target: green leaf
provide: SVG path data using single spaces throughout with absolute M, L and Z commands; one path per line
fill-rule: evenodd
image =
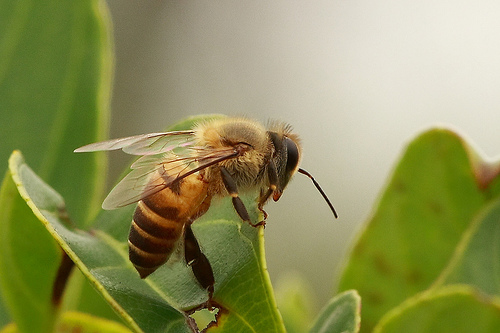
M 216 281 L 215 288 L 215 300 L 226 309 L 221 316 L 221 323 L 218 327 L 210 328 L 208 332 L 285 332 L 282 320 L 277 308 L 266 267 L 263 241 L 264 227 L 256 228 L 240 222 L 228 199 L 222 203 L 216 203 L 212 208 L 224 213 L 228 219 L 214 219 L 212 214 L 205 217 L 193 225 L 193 229 L 213 266 Z M 247 198 L 245 205 L 256 212 L 255 201 Z M 254 214 L 253 221 L 257 221 Z
M 97 154 L 87 159 L 72 153 L 73 149 L 87 142 L 105 139 L 108 125 L 112 64 L 112 60 L 107 11 L 103 0 L 64 1 L 60 0 L 5 0 L 0 3 L 0 120 L 6 125 L 0 133 L 0 161 L 6 161 L 13 149 L 22 149 L 39 174 L 57 188 L 66 198 L 70 214 L 79 226 L 87 226 L 99 209 L 105 182 L 102 176 L 106 170 L 106 154 Z M 15 203 L 8 206 L 16 211 L 5 212 L 10 218 L 0 220 L 0 230 L 9 230 L 8 241 L 2 243 L 0 255 L 8 265 L 2 268 L 0 275 L 5 277 L 0 286 L 2 299 L 16 300 L 16 290 L 23 289 L 24 294 L 48 293 L 53 284 L 49 277 L 54 278 L 61 252 L 49 254 L 55 243 L 22 201 L 17 198 Z M 12 319 L 28 319 L 29 307 L 19 300 L 5 305 L 9 312 L 21 314 Z M 49 322 L 53 304 L 37 302 L 38 312 L 47 314 L 45 320 Z M 40 235 L 30 240 L 37 251 L 22 251 L 26 237 L 37 231 Z M 30 269 L 14 256 L 27 256 L 36 265 Z M 31 284 L 30 274 L 35 267 L 39 271 L 34 277 L 44 275 L 37 283 Z M 6 319 L 3 312 L 0 316 L 0 326 Z M 93 303 L 101 302 L 98 296 L 93 298 Z M 8 237 L 2 232 L 3 240 Z M 16 272 L 16 277 L 8 271 Z M 15 303 L 19 308 L 11 308 Z M 7 206 L 1 201 L 0 206 Z M 41 286 L 43 280 L 47 285 Z
M 61 317 L 57 324 L 56 329 L 58 333 L 71 333 L 75 332 L 84 333 L 92 333 L 96 332 L 103 333 L 131 333 L 131 331 L 122 325 L 112 321 L 100 318 L 83 313 L 75 312 L 66 312 Z M 19 331 L 15 324 L 11 324 L 0 331 L 0 333 L 18 333 Z
M 471 287 L 463 285 L 452 285 L 424 293 L 407 301 L 384 317 L 374 331 L 376 333 L 404 332 L 409 333 L 432 332 L 477 333 L 500 332 L 500 303 L 498 298 L 490 298 Z
M 361 318 L 360 316 L 361 306 L 361 299 L 356 290 L 350 290 L 342 293 L 333 298 L 325 307 L 321 312 L 309 333 L 338 333 L 342 332 L 349 333 L 354 333 L 359 331 Z
M 380 332 L 420 332 L 424 331 L 455 332 L 497 332 L 500 328 L 500 271 L 499 266 L 500 246 L 500 200 L 497 199 L 483 209 L 464 234 L 448 266 L 434 284 L 426 291 L 408 300 L 388 313 L 380 322 L 375 331 Z
M 10 314 L 22 332 L 51 332 L 55 321 L 56 305 L 52 301 L 52 289 L 61 256 L 61 252 L 54 241 L 39 222 L 25 202 L 20 196 L 10 173 L 6 174 L 0 190 L 0 212 L 2 219 L 0 226 L 0 286 L 3 292 L 3 299 Z
M 60 195 L 42 181 L 25 163 L 20 153 L 15 152 L 10 159 L 11 170 L 20 194 L 30 207 L 35 215 L 40 219 L 49 232 L 108 301 L 129 323 L 132 327 L 141 331 L 133 319 L 134 316 L 152 313 L 161 318 L 163 327 L 172 326 L 174 322 L 184 321 L 183 315 L 171 307 L 162 307 L 158 305 L 162 302 L 148 286 L 141 281 L 130 281 L 133 272 L 125 267 L 126 260 L 115 242 L 106 241 L 89 233 L 76 228 L 68 219 L 65 210 L 65 205 Z M 119 303 L 125 303 L 125 306 L 132 306 L 136 312 L 128 314 Z M 134 287 L 139 290 L 137 294 L 130 297 L 128 290 Z M 102 282 L 97 280 L 95 276 L 100 277 Z M 152 333 L 156 330 L 145 330 Z M 102 236 L 106 240 L 106 234 Z M 139 287 L 134 286 L 138 283 Z
M 38 174 L 64 195 L 71 215 L 81 227 L 88 223 L 99 207 L 103 188 L 102 175 L 106 169 L 105 154 L 96 154 L 87 159 L 72 153 L 73 149 L 85 143 L 106 138 L 109 112 L 112 60 L 106 8 L 102 0 L 65 1 L 59 0 L 30 1 L 26 0 L 3 0 L 0 6 L 0 96 L 0 115 L 3 124 L 10 124 L 0 134 L 0 161 L 5 161 L 13 149 L 21 149 L 31 162 Z
M 459 244 L 448 266 L 440 277 L 433 286 L 435 288 L 445 285 L 454 284 L 469 284 L 492 296 L 496 296 L 500 297 L 500 200 L 495 200 L 492 204 L 487 206 L 472 223 Z
M 474 217 L 485 203 L 493 197 L 498 195 L 498 187 L 491 186 L 498 183 L 498 167 L 482 162 L 472 150 L 458 135 L 448 130 L 435 129 L 422 134 L 409 145 L 381 198 L 376 210 L 356 244 L 341 278 L 340 290 L 357 289 L 363 300 L 362 316 L 363 320 L 362 331 L 370 331 L 383 314 L 409 297 L 427 288 L 438 276 L 447 264 L 462 236 Z
M 130 224 L 133 206 L 114 211 L 102 211 L 96 222 L 96 229 L 91 232 L 84 232 L 68 224 L 62 211 L 63 203 L 61 197 L 39 179 L 24 163 L 20 155 L 16 153 L 12 158 L 13 169 L 20 170 L 19 189 L 35 213 L 76 264 L 110 303 L 135 330 L 151 332 L 170 332 L 189 331 L 184 313 L 176 309 L 189 309 L 204 302 L 208 296 L 195 281 L 189 268 L 181 261 L 162 267 L 149 278 L 142 281 L 128 260 L 126 235 Z M 277 310 L 265 265 L 263 243 L 263 227 L 256 228 L 240 222 L 229 200 L 214 200 L 211 211 L 193 224 L 193 230 L 212 265 L 216 279 L 214 299 L 222 308 L 218 327 L 212 327 L 208 331 L 227 332 L 284 331 L 283 323 Z M 244 198 L 253 220 L 257 219 L 256 202 L 251 198 Z

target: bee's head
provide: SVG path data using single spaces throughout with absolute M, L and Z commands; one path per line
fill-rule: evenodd
M 273 195 L 273 199 L 277 201 L 293 175 L 298 171 L 301 157 L 301 148 L 298 137 L 294 134 L 290 132 L 289 127 L 285 126 L 281 131 L 267 131 L 274 148 L 274 152 L 271 158 L 272 158 L 277 169 L 278 181 L 277 188 Z
M 334 207 L 316 180 L 306 171 L 300 168 L 299 165 L 301 158 L 301 148 L 298 136 L 292 133 L 291 133 L 289 125 L 282 125 L 275 131 L 270 129 L 267 133 L 274 147 L 272 158 L 277 170 L 277 187 L 273 194 L 273 200 L 276 201 L 281 197 L 284 189 L 293 175 L 297 172 L 305 175 L 311 179 L 313 183 L 325 200 L 336 218 L 338 217 Z

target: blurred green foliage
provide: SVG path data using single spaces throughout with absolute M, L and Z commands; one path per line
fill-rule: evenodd
M 361 331 L 370 332 L 387 313 L 394 317 L 402 303 L 422 293 L 442 292 L 437 287 L 451 269 L 457 270 L 456 261 L 463 248 L 474 245 L 474 251 L 470 250 L 460 260 L 467 260 L 467 265 L 452 283 L 468 283 L 491 296 L 491 308 L 498 306 L 498 289 L 492 286 L 500 281 L 500 272 L 489 268 L 498 263 L 500 238 L 500 211 L 488 212 L 491 204 L 499 198 L 499 163 L 484 162 L 459 135 L 446 129 L 435 129 L 424 133 L 411 142 L 397 166 L 372 216 L 356 243 L 341 277 L 340 290 L 357 289 L 363 300 Z M 447 331 L 436 320 L 428 331 Z M 416 315 L 413 323 L 418 327 L 419 320 Z M 489 227 L 481 221 L 488 218 Z M 432 316 L 432 307 L 428 307 L 428 314 Z M 482 233 L 479 239 L 475 233 Z M 477 283 L 484 280 L 490 283 Z M 411 319 L 411 311 L 407 315 Z

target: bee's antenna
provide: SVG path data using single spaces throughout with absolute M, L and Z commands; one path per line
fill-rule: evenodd
M 325 200 L 336 218 L 338 218 L 338 216 L 335 209 L 330 201 L 327 196 L 322 189 L 319 184 L 310 173 L 309 173 L 305 170 L 300 168 L 299 167 L 298 172 L 305 175 L 311 179 L 313 183 L 321 194 Z

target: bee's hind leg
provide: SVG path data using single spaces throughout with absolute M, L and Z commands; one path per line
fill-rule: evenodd
M 188 266 L 190 266 L 195 277 L 198 282 L 208 293 L 208 301 L 210 302 L 213 298 L 215 279 L 211 265 L 206 256 L 202 253 L 198 243 L 189 223 L 185 227 L 184 243 L 185 259 Z
M 222 179 L 226 189 L 229 193 L 232 198 L 232 202 L 235 209 L 237 213 L 244 222 L 248 222 L 251 226 L 252 224 L 250 219 L 249 214 L 243 202 L 239 196 L 237 187 L 235 181 L 225 167 L 220 167 Z

